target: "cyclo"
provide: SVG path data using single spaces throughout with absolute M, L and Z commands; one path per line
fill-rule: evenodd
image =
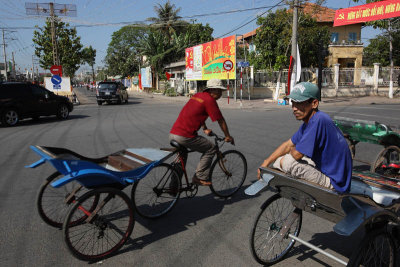
M 278 170 L 270 168 L 260 168 L 262 178 L 246 189 L 245 193 L 249 195 L 255 195 L 265 188 L 277 193 L 265 201 L 256 217 L 250 236 L 250 245 L 252 254 L 256 261 L 265 265 L 271 265 L 283 260 L 294 245 L 296 241 L 314 250 L 327 256 L 341 264 L 349 266 L 397 266 L 396 251 L 399 247 L 400 241 L 400 180 L 374 173 L 366 172 L 354 172 L 349 193 L 340 194 L 336 191 L 325 188 L 301 179 L 294 178 Z M 334 232 L 340 235 L 349 236 L 360 228 L 365 228 L 365 235 L 359 246 L 354 250 L 348 262 L 344 261 L 298 237 L 301 229 L 303 210 L 335 223 Z
M 64 148 L 37 146 L 31 146 L 32 150 L 41 156 L 40 160 L 26 167 L 35 168 L 46 162 L 50 163 L 57 171 L 48 177 L 41 186 L 36 201 L 39 214 L 46 223 L 57 228 L 62 228 L 64 237 L 67 247 L 75 257 L 83 260 L 94 261 L 107 257 L 119 250 L 129 238 L 133 230 L 135 220 L 134 215 L 135 210 L 141 215 L 148 218 L 156 218 L 165 214 L 173 208 L 180 196 L 180 192 L 185 192 L 192 198 L 197 192 L 197 185 L 189 184 L 184 164 L 179 165 L 182 152 L 188 153 L 187 149 L 172 142 L 173 149 L 133 148 L 125 149 L 100 158 L 89 158 Z M 212 181 L 211 191 L 217 195 L 224 198 L 229 197 L 239 190 L 245 179 L 247 171 L 246 158 L 237 150 L 219 151 L 223 138 L 214 135 L 215 143 L 218 148 L 217 156 L 212 165 L 210 174 Z M 181 166 L 185 176 L 186 185 L 182 186 L 177 166 Z M 130 199 L 122 190 L 133 183 Z M 170 164 L 165 162 L 175 154 L 175 160 Z

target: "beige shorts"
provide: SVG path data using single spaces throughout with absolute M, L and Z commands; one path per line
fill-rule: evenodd
M 296 178 L 303 179 L 317 184 L 328 188 L 333 189 L 333 187 L 331 184 L 330 178 L 324 174 L 315 167 L 315 163 L 308 157 L 303 157 L 300 161 L 295 160 L 291 154 L 287 154 L 280 157 L 273 163 L 273 167 L 291 175 Z M 280 164 L 282 159 L 282 165 Z

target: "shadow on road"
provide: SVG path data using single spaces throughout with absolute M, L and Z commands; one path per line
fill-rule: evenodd
M 45 117 L 41 117 L 36 119 L 24 119 L 18 122 L 18 124 L 14 126 L 12 126 L 12 128 L 19 127 L 21 127 L 33 125 L 40 125 L 57 122 L 61 122 L 69 120 L 78 119 L 83 119 L 88 117 L 90 116 L 84 115 L 69 115 L 68 119 L 66 120 L 61 120 L 54 116 Z M 3 125 L 0 125 L 0 128 L 9 128 Z

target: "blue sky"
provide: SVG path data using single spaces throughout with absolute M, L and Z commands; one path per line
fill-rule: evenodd
M 81 43 L 85 46 L 92 45 L 97 51 L 96 66 L 104 66 L 103 62 L 112 33 L 120 29 L 124 25 L 114 25 L 119 22 L 133 22 L 144 21 L 149 17 L 155 17 L 154 6 L 159 3 L 164 4 L 167 0 L 67 0 L 58 0 L 57 4 L 75 4 L 77 8 L 77 17 L 62 18 L 71 25 L 88 25 L 77 27 L 78 34 L 81 38 Z M 0 0 L 0 28 L 18 28 L 9 31 L 5 31 L 7 60 L 11 59 L 12 51 L 14 56 L 17 67 L 21 70 L 32 67 L 32 56 L 34 52 L 32 39 L 33 35 L 33 29 L 21 29 L 17 27 L 32 27 L 36 25 L 40 27 L 44 25 L 45 17 L 27 16 L 25 10 L 25 0 Z M 179 14 L 183 17 L 261 7 L 273 6 L 281 1 L 278 0 L 170 0 L 172 4 L 181 9 Z M 242 28 L 234 30 L 240 26 L 253 19 L 258 15 L 268 10 L 267 8 L 250 11 L 217 15 L 196 17 L 197 21 L 204 24 L 209 23 L 214 30 L 213 37 L 228 36 L 234 34 L 243 34 L 253 30 L 257 27 L 255 20 Z M 355 4 L 352 0 L 327 0 L 323 6 L 335 9 L 364 4 L 365 0 Z M 362 34 L 364 44 L 368 39 L 372 38 L 379 32 L 371 28 L 364 28 Z M 0 49 L 0 62 L 4 62 L 3 49 Z M 26 2 L 45 3 L 49 1 L 43 0 L 38 1 L 30 0 Z M 98 23 L 105 24 L 115 24 L 106 26 L 93 26 Z M 87 65 L 81 69 L 90 69 Z M 234 31 L 227 35 L 230 31 Z

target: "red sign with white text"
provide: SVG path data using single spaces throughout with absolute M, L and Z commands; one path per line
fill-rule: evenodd
M 61 78 L 62 74 L 62 66 L 60 65 L 54 65 L 50 68 L 50 72 L 54 75 L 59 75 Z
M 351 24 L 362 23 L 396 17 L 400 17 L 400 0 L 386 0 L 384 1 L 374 2 L 369 4 L 357 6 L 349 8 L 342 9 L 336 10 L 334 22 L 334 27 L 339 26 Z

